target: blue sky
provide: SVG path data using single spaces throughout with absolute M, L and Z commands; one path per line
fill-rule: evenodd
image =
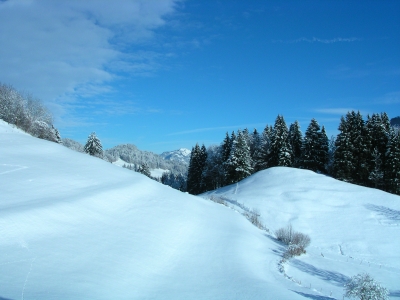
M 1 0 L 0 8 L 0 82 L 14 85 L 16 89 L 30 93 L 44 101 L 54 113 L 55 123 L 62 136 L 84 143 L 91 132 L 95 131 L 106 149 L 119 144 L 132 143 L 141 149 L 158 153 L 183 147 L 190 148 L 197 142 L 208 145 L 221 143 L 226 132 L 245 128 L 262 130 L 268 124 L 273 125 L 277 115 L 282 113 L 288 125 L 298 119 L 304 133 L 312 117 L 325 126 L 329 135 L 337 134 L 340 117 L 350 110 L 360 110 L 364 117 L 368 114 L 386 111 L 390 117 L 400 116 L 400 1 L 229 1 L 119 0 L 56 1 L 50 0 Z

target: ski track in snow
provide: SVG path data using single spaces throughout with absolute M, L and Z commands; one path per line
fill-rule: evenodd
M 31 273 L 34 261 L 36 260 L 36 257 L 32 259 L 30 264 L 30 268 L 25 279 L 24 285 L 23 286 L 21 295 L 21 299 L 24 300 L 24 295 L 26 287 L 27 281 L 28 283 L 29 276 Z
M 0 175 L 2 175 L 18 171 L 29 168 L 30 167 L 18 165 L 6 164 L 0 164 L 0 170 L 2 169 L 6 169 L 11 167 L 11 170 L 7 170 L 7 171 L 0 172 Z

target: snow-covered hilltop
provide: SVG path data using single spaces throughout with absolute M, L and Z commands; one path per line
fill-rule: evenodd
M 389 289 L 391 299 L 397 299 L 400 294 L 399 280 L 400 276 L 400 240 L 400 197 L 376 190 L 347 184 L 309 171 L 286 168 L 274 168 L 257 173 L 238 183 L 198 197 L 179 192 L 137 173 L 116 166 L 97 158 L 73 151 L 61 145 L 34 138 L 0 121 L 0 282 L 0 299 L 305 299 L 342 299 L 344 282 L 357 273 L 367 272 Z M 312 238 L 306 254 L 291 260 L 285 267 L 286 278 L 277 266 L 285 247 L 273 237 L 273 231 L 289 223 Z M 239 213 L 247 208 L 260 210 L 260 217 L 271 233 L 256 228 Z M 229 207 L 207 200 L 211 195 L 224 198 Z
M 166 160 L 174 161 L 178 161 L 184 163 L 188 165 L 189 164 L 191 151 L 189 149 L 183 148 L 181 148 L 178 150 L 164 152 L 161 154 L 159 155 L 162 157 Z

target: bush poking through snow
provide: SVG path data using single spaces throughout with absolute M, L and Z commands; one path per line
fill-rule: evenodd
M 281 228 L 276 231 L 275 234 L 278 240 L 289 246 L 284 255 L 284 259 L 288 259 L 294 256 L 298 256 L 302 254 L 306 253 L 305 248 L 308 247 L 311 241 L 310 237 L 308 235 L 298 232 L 294 231 L 291 224 L 285 228 Z
M 359 274 L 352 277 L 349 282 L 345 284 L 345 297 L 358 299 L 365 300 L 384 300 L 388 299 L 388 290 L 375 281 L 369 274 Z
M 249 211 L 245 211 L 243 214 L 252 224 L 261 229 L 266 229 L 264 225 L 261 222 L 260 218 L 260 213 L 258 209 L 253 209 Z

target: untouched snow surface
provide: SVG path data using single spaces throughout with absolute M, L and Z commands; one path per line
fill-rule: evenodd
M 390 290 L 391 299 L 400 298 L 400 197 L 378 190 L 345 183 L 311 171 L 282 167 L 277 167 L 259 172 L 240 182 L 202 195 L 205 198 L 215 197 L 224 199 L 232 207 L 240 211 L 244 208 L 248 210 L 258 210 L 263 224 L 273 233 L 278 229 L 291 224 L 294 230 L 307 234 L 311 237 L 311 243 L 305 255 L 292 259 L 285 265 L 286 275 L 294 282 L 311 290 L 318 291 L 327 298 L 310 298 L 315 299 L 342 299 L 344 284 L 353 276 L 359 273 L 368 273 L 377 281 Z
M 50 142 L 37 139 L 22 133 L 0 120 L 0 299 L 320 299 L 342 299 L 344 281 L 360 272 L 368 272 L 390 290 L 392 299 L 400 298 L 400 197 L 375 190 L 349 185 L 308 171 L 285 168 L 275 168 L 258 173 L 239 183 L 213 192 L 226 198 L 231 208 L 174 190 L 139 174 Z M 259 209 L 263 222 L 272 231 L 291 222 L 295 229 L 310 235 L 312 241 L 307 253 L 285 265 L 286 278 L 277 268 L 284 247 L 270 235 L 252 225 L 238 211 L 242 210 L 234 201 Z
M 279 257 L 273 250 L 281 247 L 235 211 L 203 199 L 179 192 L 136 173 L 56 144 L 28 136 L 0 121 L 0 267 L 0 299 L 266 299 L 304 299 L 294 291 L 298 289 L 283 278 L 277 270 L 276 262 Z

